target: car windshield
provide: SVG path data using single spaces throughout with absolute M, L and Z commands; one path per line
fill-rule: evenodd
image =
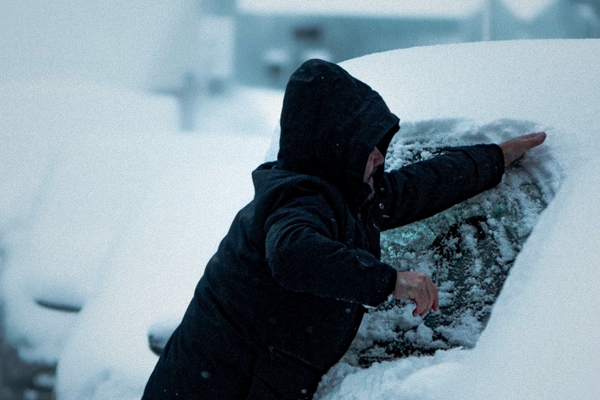
M 382 335 L 365 342 L 357 339 L 354 349 L 362 365 L 403 356 L 431 354 L 440 349 L 474 346 L 490 315 L 492 307 L 523 244 L 531 232 L 539 216 L 554 196 L 560 183 L 547 177 L 561 176 L 557 162 L 547 153 L 535 152 L 511 166 L 498 186 L 430 218 L 382 233 L 382 260 L 401 270 L 417 270 L 431 275 L 440 292 L 440 313 L 430 313 L 422 321 L 412 317 L 413 304 L 407 301 L 391 300 L 369 311 L 362 331 L 368 336 L 373 336 L 369 326 L 394 325 Z M 526 131 L 536 131 L 536 123 L 525 121 L 505 120 L 481 126 L 469 120 L 448 119 L 403 123 L 387 153 L 386 168 L 394 169 L 410 163 L 430 158 L 445 151 L 448 147 L 479 143 L 497 143 Z M 547 170 L 556 169 L 551 175 Z

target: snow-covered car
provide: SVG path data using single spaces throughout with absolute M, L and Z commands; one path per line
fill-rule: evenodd
M 214 113 L 237 113 L 237 119 L 229 118 L 228 132 L 216 129 L 214 121 L 204 115 L 199 121 L 208 125 L 203 133 L 187 134 L 178 131 L 178 114 L 175 99 L 83 83 L 60 82 L 8 83 L 10 91 L 0 99 L 2 149 L 0 160 L 4 174 L 0 178 L 0 246 L 1 252 L 0 303 L 2 307 L 0 353 L 0 399 L 53 398 L 58 364 L 68 369 L 73 355 L 78 363 L 77 371 L 60 380 L 68 393 L 85 393 L 70 398 L 84 398 L 101 391 L 106 380 L 112 389 L 121 369 L 138 384 L 156 359 L 148 345 L 148 327 L 172 326 L 183 309 L 206 259 L 212 254 L 234 213 L 252 195 L 247 175 L 262 160 L 270 144 L 270 123 L 264 116 L 282 98 L 279 92 L 241 89 L 212 105 Z M 105 371 L 121 360 L 126 365 L 115 373 Z M 89 383 L 86 369 L 104 374 Z M 252 114 L 252 126 L 239 123 L 246 114 Z M 263 135 L 256 135 L 256 121 L 262 121 Z M 106 398 L 122 398 L 109 393 Z
M 252 169 L 263 160 L 270 142 L 269 136 L 217 135 L 204 134 L 195 136 L 181 135 L 161 141 L 160 157 L 154 158 L 162 172 L 149 183 L 150 188 L 135 206 L 138 212 L 134 219 L 129 219 L 127 232 L 122 235 L 106 268 L 99 292 L 86 305 L 80 314 L 78 325 L 69 338 L 58 364 L 56 392 L 59 399 L 107 398 L 112 399 L 138 398 L 157 357 L 150 347 L 148 332 L 156 332 L 156 328 L 173 327 L 183 314 L 206 262 L 212 255 L 238 209 L 252 198 L 252 184 L 248 178 Z
M 399 268 L 414 268 L 432 273 L 440 288 L 442 313 L 417 320 L 410 316 L 411 305 L 387 304 L 369 312 L 350 351 L 323 379 L 316 397 L 320 399 L 566 399 L 594 399 L 600 397 L 600 385 L 595 377 L 600 371 L 600 349 L 596 342 L 600 321 L 593 305 L 598 301 L 599 263 L 597 210 L 600 188 L 597 136 L 600 131 L 600 39 L 494 42 L 415 48 L 371 55 L 343 63 L 351 73 L 372 85 L 402 119 L 400 133 L 390 149 L 389 167 L 429 156 L 445 146 L 462 143 L 497 142 L 528 132 L 546 130 L 549 139 L 508 170 L 500 186 L 431 219 L 382 235 L 384 257 Z
M 0 239 L 0 305 L 2 312 L 0 322 L 0 399 L 50 398 L 55 379 L 55 368 L 61 352 L 79 317 L 80 310 L 98 289 L 98 282 L 127 216 L 132 213 L 130 203 L 144 191 L 145 180 L 158 172 L 151 162 L 151 155 L 158 145 L 155 133 L 140 134 L 135 132 L 175 131 L 178 124 L 177 104 L 172 98 L 153 96 L 88 82 L 64 80 L 37 80 L 23 82 L 3 83 L 0 99 Z
M 232 214 L 251 196 L 245 176 L 254 166 L 263 161 L 274 125 L 267 116 L 281 101 L 281 92 L 237 87 L 203 105 L 212 115 L 203 114 L 197 119 L 204 131 L 193 134 L 179 132 L 178 109 L 175 98 L 145 94 L 86 82 L 61 80 L 4 83 L 0 104 L 0 164 L 3 173 L 0 177 L 0 257 L 0 399 L 51 398 L 56 384 L 56 369 L 64 352 L 82 354 L 94 367 L 104 365 L 105 357 L 95 357 L 95 350 L 107 355 L 113 348 L 128 362 L 140 353 L 148 353 L 147 366 L 154 363 L 155 356 L 148 347 L 148 326 L 170 330 L 188 297 L 190 283 L 196 281 L 205 261 L 214 250 Z M 138 298 L 155 298 L 157 305 L 148 300 L 146 310 L 133 317 L 127 316 L 129 297 L 138 289 L 144 292 Z M 112 313 L 119 313 L 124 319 L 125 330 L 97 329 L 97 324 Z M 73 391 L 82 383 L 87 391 L 90 385 L 79 372 L 71 375 Z M 132 259 L 136 246 L 149 250 L 146 260 Z M 168 294 L 144 288 L 146 284 L 160 285 Z M 129 345 L 138 332 L 140 349 Z M 123 348 L 132 349 L 135 356 L 127 359 Z M 101 348 L 102 340 L 93 341 L 96 334 L 109 341 Z M 166 300 L 174 294 L 182 292 L 181 298 Z M 218 125 L 216 120 L 226 118 L 227 124 Z M 131 289 L 122 289 L 129 277 Z M 115 290 L 127 298 L 114 295 Z

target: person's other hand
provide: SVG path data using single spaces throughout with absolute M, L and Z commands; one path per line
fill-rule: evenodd
M 520 158 L 529 150 L 543 143 L 546 138 L 546 132 L 537 132 L 518 137 L 499 144 L 504 154 L 505 166 L 509 166 L 511 163 Z
M 396 285 L 393 297 L 400 299 L 411 300 L 417 305 L 413 311 L 413 317 L 418 315 L 422 317 L 431 309 L 435 311 L 439 311 L 439 300 L 438 291 L 435 285 L 428 276 L 422 273 L 413 271 L 397 272 L 397 278 Z

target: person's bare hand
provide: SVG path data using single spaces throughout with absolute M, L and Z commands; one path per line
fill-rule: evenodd
M 533 148 L 538 146 L 544 142 L 546 138 L 546 132 L 537 132 L 518 137 L 499 144 L 504 154 L 505 166 L 509 166 L 511 163 L 520 158 L 528 151 Z
M 396 285 L 393 297 L 400 299 L 404 299 L 413 301 L 417 305 L 413 311 L 413 316 L 424 316 L 430 310 L 439 311 L 439 300 L 438 291 L 435 285 L 428 276 L 422 273 L 413 271 L 397 272 L 397 278 Z

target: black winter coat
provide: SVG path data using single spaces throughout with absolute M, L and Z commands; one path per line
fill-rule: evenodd
M 256 373 L 271 386 L 290 391 L 292 398 L 297 389 L 288 382 L 294 375 L 302 381 L 303 371 L 318 377 L 339 360 L 353 340 L 364 313 L 364 305 L 374 306 L 386 300 L 393 291 L 396 280 L 396 270 L 380 261 L 379 231 L 400 226 L 432 215 L 498 184 L 504 171 L 502 150 L 496 145 L 479 145 L 452 149 L 444 155 L 391 172 L 378 171 L 375 178 L 376 196 L 367 201 L 371 189 L 363 180 L 367 158 L 376 145 L 383 154 L 398 128 L 399 120 L 388 108 L 378 93 L 336 65 L 313 59 L 305 63 L 291 78 L 286 89 L 281 118 L 280 150 L 277 161 L 263 164 L 251 174 L 255 188 L 255 198 L 237 214 L 228 233 L 207 266 L 183 323 L 190 335 L 208 325 L 206 321 L 194 320 L 195 309 L 200 310 L 241 341 L 250 353 L 257 355 Z M 170 366 L 185 363 L 187 368 L 194 368 L 194 354 L 190 353 L 171 360 Z M 301 369 L 286 377 L 281 358 Z

